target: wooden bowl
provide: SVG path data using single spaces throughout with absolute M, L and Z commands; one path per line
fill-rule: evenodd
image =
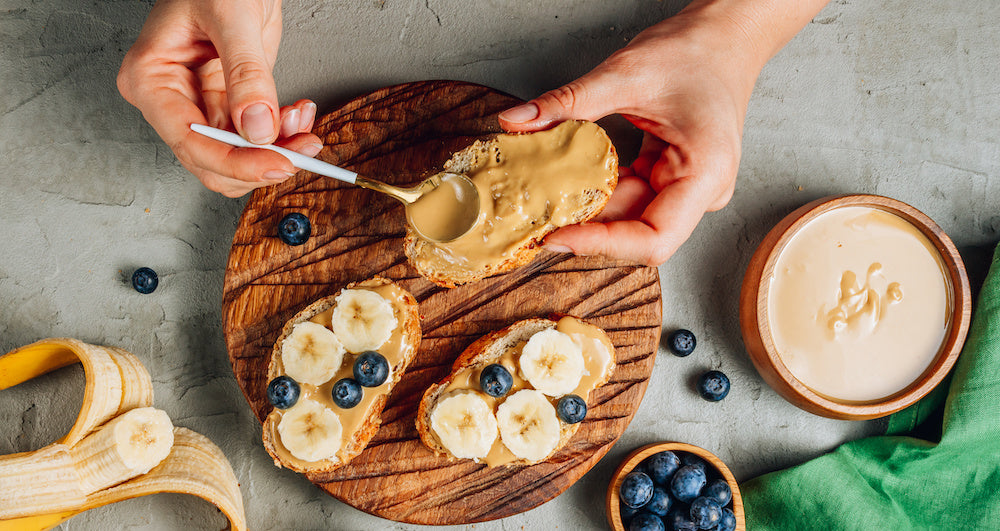
M 746 531 L 742 499 L 736 479 L 728 468 L 720 459 L 710 452 L 702 448 L 689 444 L 677 442 L 661 442 L 645 445 L 635 450 L 626 456 L 615 472 L 609 485 L 606 498 L 606 509 L 608 521 L 612 529 L 616 531 L 624 531 L 625 527 L 621 517 L 619 491 L 623 478 L 649 456 L 662 451 L 687 452 L 698 456 L 713 466 L 726 481 L 732 492 L 732 509 L 737 521 L 736 531 Z
M 971 312 L 971 292 L 964 264 L 952 241 L 933 220 L 912 206 L 890 198 L 872 195 L 844 195 L 822 198 L 808 203 L 788 215 L 767 234 L 752 257 L 743 281 L 740 300 L 740 320 L 743 338 L 753 363 L 764 380 L 776 391 L 791 403 L 814 414 L 837 419 L 860 420 L 882 417 L 898 411 L 914 403 L 931 391 L 946 375 L 955 363 L 967 335 Z M 778 355 L 769 326 L 768 311 L 769 282 L 779 255 L 786 245 L 799 230 L 816 217 L 835 209 L 850 206 L 863 206 L 875 208 L 897 215 L 910 223 L 926 236 L 938 251 L 945 266 L 952 306 L 949 328 L 936 358 L 917 380 L 901 391 L 886 398 L 867 402 L 840 401 L 815 392 L 795 378 Z

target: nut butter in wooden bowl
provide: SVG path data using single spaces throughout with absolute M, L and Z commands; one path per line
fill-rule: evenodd
M 731 492 L 731 500 L 722 506 L 732 512 L 735 517 L 735 530 L 742 531 L 746 530 L 742 499 L 736 479 L 728 468 L 720 459 L 710 452 L 697 446 L 678 442 L 660 442 L 642 446 L 626 456 L 613 475 L 608 487 L 606 499 L 606 511 L 608 522 L 614 531 L 626 531 L 628 527 L 622 515 L 623 505 L 620 498 L 620 490 L 625 477 L 638 467 L 642 470 L 644 461 L 661 452 L 670 451 L 682 460 L 693 456 L 704 463 L 709 485 L 716 479 L 723 479 Z M 674 499 L 672 510 L 678 507 L 687 510 L 685 504 Z M 666 529 L 672 529 L 671 525 L 664 519 Z M 708 494 L 703 490 L 702 494 Z
M 927 215 L 900 201 L 875 195 L 845 195 L 814 200 L 791 213 L 768 233 L 753 256 L 743 282 L 740 301 L 740 318 L 743 338 L 754 365 L 767 383 L 792 404 L 816 414 L 837 419 L 860 420 L 885 416 L 915 403 L 941 382 L 956 361 L 967 333 L 971 310 L 970 287 L 962 259 L 948 236 Z

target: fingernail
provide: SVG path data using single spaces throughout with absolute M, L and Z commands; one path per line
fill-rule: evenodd
M 547 244 L 543 244 L 543 248 L 549 251 L 560 253 L 571 253 L 572 249 L 567 246 L 563 245 L 555 244 L 551 244 L 545 243 Z
M 315 103 L 310 102 L 303 106 L 299 124 L 299 131 L 310 131 L 313 126 L 313 122 L 316 116 L 317 107 Z
M 299 132 L 300 117 L 301 113 L 298 109 L 292 109 L 287 112 L 281 123 L 281 137 L 291 137 Z
M 247 135 L 247 139 L 252 142 L 258 144 L 268 143 L 274 135 L 272 114 L 268 106 L 262 103 L 256 103 L 245 109 L 242 115 L 242 130 Z
M 528 103 L 507 110 L 499 114 L 498 117 L 506 121 L 517 123 L 521 123 L 536 119 L 539 115 L 539 108 L 533 103 Z
M 268 170 L 263 175 L 263 179 L 271 181 L 281 181 L 285 180 L 294 175 L 294 172 L 288 172 L 280 170 Z
M 316 143 L 312 143 L 304 146 L 300 148 L 299 153 L 304 155 L 308 157 L 315 157 L 322 149 L 324 145 Z

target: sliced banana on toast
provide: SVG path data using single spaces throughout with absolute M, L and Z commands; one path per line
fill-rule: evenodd
M 394 385 L 398 382 L 410 361 L 415 357 L 420 338 L 419 320 L 416 299 L 390 280 L 377 278 L 349 285 L 336 294 L 314 302 L 287 322 L 273 349 L 268 371 L 267 397 L 274 408 L 265 421 L 263 431 L 264 446 L 277 465 L 303 473 L 318 474 L 343 466 L 364 449 L 381 424 L 381 412 Z
M 531 464 L 546 460 L 558 451 L 576 432 L 586 412 L 586 401 L 592 391 L 609 380 L 615 366 L 614 346 L 602 329 L 569 316 L 557 320 L 527 319 L 481 338 L 468 347 L 457 359 L 450 374 L 423 394 L 415 424 L 423 443 L 434 452 L 455 458 L 471 459 L 492 466 Z

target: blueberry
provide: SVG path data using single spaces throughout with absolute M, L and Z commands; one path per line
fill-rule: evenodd
M 639 508 L 645 506 L 651 498 L 653 493 L 653 480 L 643 472 L 633 471 L 626 475 L 621 484 L 619 491 L 621 502 L 626 505 L 635 508 Z
M 644 461 L 645 471 L 652 478 L 655 483 L 662 485 L 667 485 L 670 478 L 681 465 L 681 461 L 673 451 L 662 451 L 651 456 Z
M 345 378 L 336 382 L 332 388 L 332 400 L 339 408 L 348 409 L 355 407 L 361 400 L 363 396 L 363 390 L 360 384 L 356 380 L 349 378 Z
M 722 509 L 715 500 L 704 496 L 699 496 L 691 503 L 690 510 L 690 515 L 693 522 L 701 529 L 712 529 L 718 525 L 721 519 Z
M 673 501 L 666 489 L 656 485 L 653 490 L 653 494 L 650 500 L 643 509 L 663 518 L 667 515 L 673 504 Z
M 629 531 L 665 531 L 666 529 L 664 523 L 661 518 L 648 512 L 640 512 L 632 519 L 628 527 Z
M 131 282 L 134 289 L 141 294 L 148 294 L 153 292 L 158 286 L 158 277 L 156 273 L 153 269 L 146 267 L 141 267 L 135 270 L 131 278 Z
M 279 221 L 278 228 L 278 237 L 285 243 L 292 246 L 302 245 L 307 241 L 311 234 L 311 225 L 308 217 L 300 213 L 295 212 L 286 215 Z
M 267 396 L 270 403 L 275 407 L 279 409 L 287 409 L 295 405 L 300 395 L 300 388 L 297 382 L 288 376 L 283 375 L 275 378 L 267 385 Z
M 680 458 L 681 466 L 694 466 L 699 468 L 706 473 L 706 478 L 707 476 L 708 468 L 706 462 L 700 457 L 692 453 L 683 452 Z
M 727 482 L 722 479 L 717 479 L 707 484 L 701 495 L 714 499 L 721 507 L 728 505 L 732 498 L 732 492 Z
M 358 384 L 365 387 L 377 387 L 383 384 L 387 379 L 389 372 L 389 366 L 385 357 L 375 351 L 365 351 L 356 358 L 353 367 L 353 371 L 354 377 Z
M 697 531 L 698 527 L 697 526 L 690 517 L 689 511 L 687 507 L 676 507 L 670 511 L 664 521 L 667 527 L 675 531 Z
M 691 331 L 684 329 L 677 329 L 668 336 L 668 347 L 676 356 L 683 357 L 690 355 L 696 347 L 696 340 L 695 336 Z
M 698 390 L 702 398 L 711 401 L 719 401 L 726 397 L 730 389 L 730 382 L 727 376 L 722 372 L 713 370 L 703 374 L 699 380 L 698 386 Z
M 721 511 L 721 516 L 715 531 L 734 531 L 736 527 L 736 518 L 732 510 L 728 508 L 723 508 Z
M 587 413 L 587 405 L 583 398 L 574 394 L 568 394 L 560 398 L 557 404 L 556 411 L 559 418 L 564 422 L 568 424 L 573 424 L 581 422 L 585 417 Z
M 623 523 L 626 528 L 629 524 L 632 518 L 638 513 L 639 509 L 633 508 L 628 506 L 624 504 L 620 504 L 620 511 Z
M 513 378 L 510 372 L 501 364 L 492 364 L 487 366 L 481 371 L 480 378 L 480 385 L 484 392 L 493 397 L 502 397 L 510 390 L 513 384 Z
M 671 494 L 677 499 L 684 502 L 690 502 L 699 496 L 707 481 L 704 469 L 700 468 L 695 465 L 688 465 L 680 468 L 674 475 L 671 481 Z

